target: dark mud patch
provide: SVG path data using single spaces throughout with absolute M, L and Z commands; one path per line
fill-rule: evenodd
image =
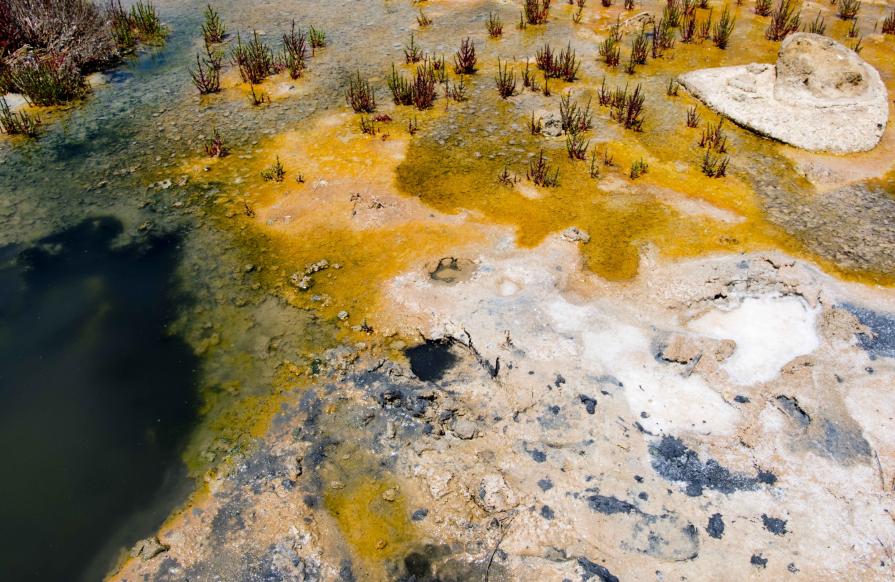
M 649 451 L 652 457 L 652 466 L 657 473 L 667 480 L 685 482 L 685 494 L 693 497 L 702 495 L 706 488 L 728 494 L 740 491 L 756 490 L 760 483 L 772 483 L 777 480 L 771 473 L 761 472 L 755 477 L 733 472 L 722 466 L 715 460 L 710 458 L 704 462 L 700 460 L 696 452 L 686 447 L 680 439 L 665 435 L 659 442 L 650 444 Z
M 458 363 L 458 356 L 451 351 L 451 342 L 444 340 L 427 340 L 422 344 L 408 348 L 404 352 L 410 363 L 411 371 L 417 378 L 423 381 L 432 382 L 442 379 L 445 373 Z
M 100 580 L 120 549 L 153 532 L 172 508 L 184 499 L 190 487 L 180 457 L 184 440 L 196 418 L 195 357 L 186 344 L 165 332 L 180 298 L 174 296 L 172 283 L 179 256 L 177 236 L 157 236 L 116 248 L 122 225 L 113 218 L 90 219 L 23 249 L 5 248 L 0 258 L 0 322 L 0 455 L 4 460 L 4 477 L 0 482 L 0 540 L 4 580 Z
M 506 568 L 497 562 L 505 561 L 507 554 L 499 550 L 495 551 L 493 561 L 469 562 L 457 556 L 458 548 L 445 544 L 425 544 L 408 553 L 399 561 L 390 565 L 388 569 L 392 580 L 399 582 L 463 582 L 471 580 L 507 580 Z

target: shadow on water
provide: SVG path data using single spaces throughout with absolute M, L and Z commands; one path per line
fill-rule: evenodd
M 0 456 L 3 460 L 3 476 L 0 480 L 0 569 L 5 580 L 100 580 L 121 547 L 153 532 L 175 505 L 184 500 L 190 486 L 180 457 L 184 439 L 196 418 L 195 357 L 184 342 L 165 333 L 176 303 L 171 284 L 179 256 L 177 236 L 160 236 L 122 246 L 113 245 L 123 226 L 113 218 L 90 219 L 26 248 L 0 247 Z

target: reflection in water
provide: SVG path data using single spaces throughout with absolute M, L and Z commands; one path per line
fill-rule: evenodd
M 4 477 L 0 482 L 0 544 L 3 548 L 3 579 L 11 580 L 100 579 L 119 547 L 151 533 L 186 491 L 186 478 L 179 457 L 184 438 L 196 415 L 195 358 L 180 339 L 165 336 L 166 321 L 172 316 L 173 298 L 169 288 L 178 258 L 177 238 L 169 235 L 117 248 L 111 245 L 123 228 L 117 220 L 108 218 L 85 221 L 23 250 L 8 247 L 0 251 L 0 455 L 4 460 Z

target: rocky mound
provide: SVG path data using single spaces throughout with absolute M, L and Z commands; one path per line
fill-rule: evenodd
M 855 52 L 827 37 L 808 33 L 796 33 L 787 37 L 781 45 L 776 65 L 759 64 L 698 70 L 683 75 L 679 80 L 691 93 L 709 106 L 737 123 L 764 135 L 807 150 L 846 153 L 870 150 L 876 146 L 885 130 L 888 114 L 887 92 L 878 72 Z

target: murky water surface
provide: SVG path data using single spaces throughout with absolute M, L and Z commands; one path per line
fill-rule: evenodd
M 4 461 L 4 477 L 0 483 L 0 541 L 5 549 L 4 575 L 13 580 L 75 579 L 97 579 L 110 564 L 93 562 L 95 556 L 110 552 L 109 543 L 129 544 L 135 531 L 150 531 L 159 525 L 171 503 L 186 499 L 185 472 L 179 458 L 197 410 L 197 358 L 181 338 L 168 336 L 166 326 L 179 304 L 173 273 L 179 257 L 177 236 L 156 237 L 116 247 L 122 224 L 111 217 L 88 220 L 22 249 L 4 247 L 0 279 L 0 449 Z

